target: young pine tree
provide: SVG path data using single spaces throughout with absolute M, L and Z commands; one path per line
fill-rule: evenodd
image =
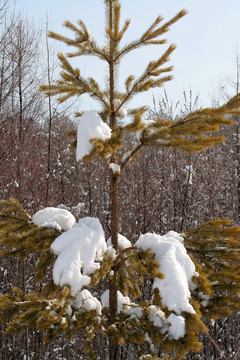
M 224 316 L 239 310 L 239 238 L 240 228 L 231 226 L 230 222 L 225 220 L 210 221 L 195 229 L 187 230 L 181 235 L 171 231 L 164 236 L 153 234 L 141 235 L 135 245 L 119 234 L 118 189 L 125 167 L 147 147 L 170 147 L 189 152 L 201 151 L 223 141 L 223 137 L 212 135 L 223 125 L 231 125 L 232 121 L 226 118 L 226 114 L 238 114 L 240 103 L 239 94 L 220 107 L 197 110 L 173 122 L 159 118 L 155 121 L 145 121 L 142 117 L 147 108 L 143 106 L 133 109 L 126 108 L 134 96 L 160 86 L 172 79 L 172 67 L 167 64 L 176 45 L 170 45 L 158 59 L 149 62 L 139 77 L 128 75 L 123 92 L 118 91 L 118 70 L 122 58 L 130 52 L 141 47 L 165 44 L 166 40 L 161 38 L 172 25 L 187 13 L 184 9 L 166 23 L 160 15 L 147 30 L 135 41 L 122 45 L 122 39 L 131 21 L 127 19 L 121 29 L 120 24 L 120 2 L 116 0 L 105 0 L 106 25 L 105 30 L 106 45 L 99 47 L 81 19 L 76 26 L 67 20 L 64 25 L 74 33 L 73 40 L 50 31 L 49 36 L 75 48 L 75 52 L 58 55 L 62 69 L 59 80 L 53 85 L 41 86 L 41 90 L 48 96 L 58 96 L 58 101 L 63 102 L 71 97 L 87 94 L 100 103 L 102 109 L 100 113 L 91 112 L 79 113 L 78 132 L 72 134 L 77 150 L 77 159 L 88 161 L 97 156 L 103 161 L 109 173 L 111 206 L 110 219 L 111 238 L 106 245 L 103 229 L 96 218 L 83 218 L 78 222 L 65 210 L 47 208 L 39 212 L 32 218 L 15 199 L 0 202 L 0 239 L 3 246 L 2 255 L 24 257 L 33 252 L 37 253 L 36 281 L 40 283 L 39 291 L 25 293 L 18 288 L 13 288 L 11 293 L 0 296 L 0 319 L 7 323 L 6 328 L 7 333 L 16 333 L 34 326 L 45 333 L 45 340 L 50 341 L 63 333 L 68 341 L 80 330 L 85 331 L 85 354 L 91 359 L 99 358 L 94 351 L 94 338 L 100 334 L 107 339 L 110 360 L 119 359 L 122 351 L 128 346 L 128 353 L 131 358 L 148 359 L 169 358 L 182 359 L 187 351 L 198 351 L 202 348 L 198 340 L 199 331 L 208 331 L 201 318 Z M 78 68 L 73 68 L 68 59 L 84 55 L 96 57 L 105 62 L 108 71 L 107 84 L 105 90 L 92 78 L 85 78 Z M 145 287 L 152 288 L 147 299 L 144 291 Z M 124 141 L 130 133 L 132 141 Z M 53 277 L 49 276 L 53 262 Z M 99 288 L 107 290 L 100 293 Z

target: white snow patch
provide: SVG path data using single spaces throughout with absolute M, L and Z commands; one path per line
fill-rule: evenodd
M 116 259 L 117 255 L 115 249 L 114 250 L 113 246 L 108 246 L 107 249 L 108 254 L 111 256 L 113 261 Z M 109 274 L 111 276 L 113 275 L 113 271 L 111 270 Z
M 77 161 L 80 160 L 91 152 L 93 145 L 89 142 L 93 138 L 97 138 L 104 141 L 111 138 L 111 129 L 107 124 L 103 122 L 101 118 L 96 111 L 85 111 L 79 119 L 78 123 L 77 136 L 77 146 L 76 155 Z
M 186 174 L 187 172 L 188 180 L 188 184 L 191 185 L 193 184 L 193 175 L 194 171 L 193 170 L 193 166 L 191 165 L 187 165 L 185 168 Z
M 76 221 L 75 217 L 67 210 L 58 208 L 50 207 L 46 207 L 35 214 L 32 219 L 32 223 L 40 227 L 41 226 L 52 228 L 54 228 L 60 231 L 63 230 L 69 230 L 73 226 Z
M 105 307 L 109 307 L 109 290 L 106 290 L 101 296 L 101 301 L 103 309 Z
M 168 330 L 169 335 L 174 339 L 177 340 L 185 335 L 185 319 L 181 316 L 178 315 L 178 316 L 172 313 L 171 313 L 167 319 L 167 320 L 170 324 L 170 326 Z
M 138 306 L 134 307 L 132 307 L 126 310 L 125 313 L 131 317 L 129 318 L 135 318 L 133 319 L 138 320 L 142 318 L 143 314 L 143 308 Z
M 71 211 L 78 213 L 80 213 L 81 210 L 85 207 L 85 203 L 80 203 L 82 202 L 78 203 L 77 205 L 71 207 Z
M 157 307 L 157 306 L 152 305 L 149 307 L 150 311 L 148 317 L 149 320 L 156 326 L 160 328 L 162 333 L 167 333 L 169 337 L 174 339 L 177 340 L 185 335 L 185 320 L 182 316 L 178 315 L 176 315 L 173 313 L 170 314 L 166 320 L 165 314 L 162 310 Z
M 61 325 L 64 325 L 67 321 L 65 317 L 62 317 L 61 321 Z
M 86 289 L 83 290 L 77 293 L 76 299 L 73 303 L 72 306 L 75 308 L 80 309 L 78 308 L 83 308 L 87 311 L 96 311 L 96 312 L 100 317 L 102 312 L 102 307 L 100 301 L 95 297 Z
M 203 293 L 204 292 L 199 292 L 198 295 L 199 298 L 203 300 L 202 302 L 201 300 L 201 305 L 204 307 L 206 307 L 208 304 L 210 297 L 210 296 Z
M 123 156 L 121 160 L 123 162 L 127 161 L 125 160 L 131 157 L 132 152 L 131 151 L 127 151 Z
M 184 311 L 191 313 L 196 313 L 189 301 L 190 297 L 190 292 L 189 288 L 192 284 L 191 278 L 197 275 L 194 264 L 188 255 L 183 243 L 183 239 L 178 233 L 171 231 L 164 236 L 148 233 L 144 235 L 141 235 L 135 246 L 145 250 L 150 249 L 155 255 L 156 261 L 160 264 L 159 269 L 160 272 L 164 273 L 165 277 L 164 279 L 160 279 L 156 278 L 153 283 L 153 287 L 158 289 L 164 306 L 178 314 Z
M 120 108 L 118 107 L 121 106 L 122 102 L 120 99 L 115 99 L 114 102 L 114 109 L 116 110 L 118 109 L 117 113 L 116 115 L 120 117 L 124 117 L 127 116 L 128 112 L 125 108 L 121 107 Z
M 132 247 L 132 245 L 130 241 L 124 236 L 120 234 L 118 234 L 118 246 L 120 250 L 123 250 L 127 248 Z M 112 247 L 111 236 L 107 241 L 107 245 L 108 247 Z
M 121 168 L 118 164 L 112 163 L 110 163 L 109 166 L 113 173 L 114 174 L 119 174 L 121 170 Z
M 149 308 L 150 312 L 149 313 L 148 318 L 154 325 L 155 326 L 162 328 L 163 333 L 166 326 L 166 318 L 164 312 L 157 307 L 158 306 L 152 305 Z
M 103 259 L 103 254 L 107 248 L 104 233 L 101 225 L 98 219 L 87 217 L 79 220 L 79 223 L 74 225 L 74 227 L 57 237 L 51 246 L 53 253 L 58 256 L 53 269 L 53 279 L 55 284 L 60 286 L 69 285 L 71 288 L 72 294 L 75 295 L 84 286 L 89 284 L 91 279 L 89 275 L 95 272 L 100 266 L 99 261 Z
M 117 113 L 117 116 L 122 117 L 123 117 L 127 116 L 128 112 L 125 108 L 120 108 Z
M 117 293 L 118 312 L 118 313 L 123 312 L 129 309 L 133 306 L 135 305 L 135 304 L 131 302 L 130 298 L 127 296 L 123 296 L 123 295 L 119 290 Z M 109 290 L 107 290 L 102 294 L 101 299 L 102 307 L 109 307 Z

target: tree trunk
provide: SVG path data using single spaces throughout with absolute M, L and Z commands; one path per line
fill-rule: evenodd
M 119 177 L 117 176 L 109 168 L 110 174 L 110 185 L 111 207 L 111 238 L 112 244 L 117 254 L 118 248 L 118 228 L 119 224 L 118 203 L 118 193 Z M 110 127 L 112 131 L 114 130 L 116 123 L 115 124 L 116 118 L 114 102 L 115 98 L 115 67 L 116 65 L 113 58 L 114 50 L 115 45 L 112 37 L 110 35 L 110 41 L 109 46 L 110 50 L 109 67 L 109 97 L 111 110 L 110 119 Z M 117 269 L 116 264 L 113 267 L 113 275 L 110 281 L 109 288 L 109 306 L 110 320 L 113 324 L 116 318 L 117 312 Z M 118 344 L 114 340 L 116 339 L 109 338 L 109 360 L 119 360 L 119 348 Z M 114 19 L 113 11 L 113 1 L 109 1 L 109 27 L 113 33 L 113 17 Z M 115 155 L 113 154 L 110 160 L 111 163 L 115 163 Z
M 118 251 L 118 228 L 119 224 L 118 213 L 118 187 L 119 179 L 112 173 L 110 178 L 111 196 L 111 238 L 112 244 L 116 252 Z M 113 275 L 110 281 L 109 288 L 109 306 L 110 318 L 113 323 L 115 319 L 117 314 L 117 270 L 116 265 L 113 268 Z M 119 360 L 119 347 L 117 343 L 115 343 L 114 339 L 109 338 L 109 360 Z

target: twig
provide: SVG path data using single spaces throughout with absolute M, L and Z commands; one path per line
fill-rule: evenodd
M 218 344 L 215 340 L 210 334 L 208 331 L 208 334 L 207 334 L 212 343 L 222 356 L 225 360 L 229 360 L 228 359 Z

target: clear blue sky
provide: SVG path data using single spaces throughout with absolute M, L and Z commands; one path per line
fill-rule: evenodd
M 166 35 L 170 44 L 173 42 L 177 44 L 177 48 L 171 59 L 171 63 L 174 67 L 174 80 L 166 85 L 166 90 L 170 98 L 175 102 L 181 99 L 183 90 L 187 91 L 191 88 L 195 94 L 200 96 L 200 104 L 207 106 L 211 105 L 211 98 L 221 79 L 228 77 L 234 78 L 236 74 L 236 52 L 238 43 L 240 48 L 240 0 L 137 0 L 122 0 L 122 21 L 131 17 L 131 22 L 126 41 L 133 40 L 143 33 L 147 26 L 151 24 L 158 14 L 162 15 L 167 20 L 183 8 L 187 9 L 189 14 L 174 25 Z M 44 22 L 47 12 L 50 17 L 50 29 L 57 32 L 66 34 L 66 30 L 62 27 L 62 23 L 67 19 L 75 23 L 77 19 L 82 19 L 95 39 L 99 42 L 103 42 L 104 9 L 102 0 L 16 0 L 16 7 L 36 23 Z M 126 76 L 132 73 L 138 75 L 148 62 L 159 57 L 164 48 L 159 47 L 147 48 L 143 51 L 138 50 L 134 55 L 127 56 L 123 62 L 119 80 L 124 82 Z M 105 75 L 103 67 L 90 59 L 85 57 L 80 60 L 78 65 L 84 74 L 95 77 L 100 81 Z M 146 96 L 142 96 L 135 101 L 140 104 L 152 105 L 152 91 Z M 94 108 L 93 104 L 85 100 L 82 104 L 82 110 L 88 110 Z M 163 93 L 163 89 L 153 90 L 156 98 L 161 97 Z

